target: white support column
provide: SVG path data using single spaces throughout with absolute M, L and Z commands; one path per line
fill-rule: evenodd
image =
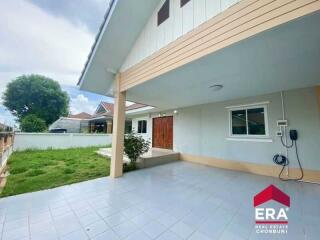
M 111 160 L 110 177 L 114 178 L 122 176 L 123 172 L 123 160 L 124 138 L 125 116 L 125 110 L 126 92 L 120 92 L 120 76 L 119 73 L 116 77 L 116 81 L 114 95 L 115 95 L 114 104 L 113 126 L 112 145 L 112 155 Z

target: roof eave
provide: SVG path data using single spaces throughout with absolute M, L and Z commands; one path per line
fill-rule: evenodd
M 104 19 L 102 23 L 99 28 L 99 30 L 97 34 L 94 42 L 92 46 L 89 54 L 87 58 L 86 62 L 82 71 L 79 79 L 77 85 L 81 87 L 83 82 L 84 77 L 92 61 L 94 55 L 100 42 L 104 32 L 112 15 L 112 13 L 115 7 L 118 0 L 110 0 L 109 7 L 107 10 L 105 16 L 104 14 Z

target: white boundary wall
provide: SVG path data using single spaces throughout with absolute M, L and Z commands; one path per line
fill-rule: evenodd
M 62 149 L 78 147 L 101 146 L 111 144 L 112 140 L 112 134 L 88 134 L 66 133 L 16 133 L 14 141 L 14 151 L 19 151 L 29 149 L 46 149 L 50 148 L 57 149 Z

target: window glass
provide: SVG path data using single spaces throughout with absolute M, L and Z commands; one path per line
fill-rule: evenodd
M 180 0 L 180 7 L 182 7 L 190 1 L 191 0 Z
M 138 123 L 138 133 L 147 133 L 147 121 L 145 120 L 139 120 Z
M 253 135 L 266 135 L 267 131 L 266 126 L 265 111 L 266 107 L 257 107 L 255 108 L 246 108 L 242 109 L 232 110 L 230 115 L 231 119 L 231 135 L 245 135 L 249 136 Z
M 247 134 L 247 130 L 246 121 L 247 121 L 246 114 L 246 110 L 236 110 L 231 112 L 232 116 L 232 134 L 235 135 L 245 135 Z
M 169 0 L 166 0 L 158 12 L 157 24 L 158 26 L 163 23 L 163 22 L 169 18 L 169 13 L 170 5 Z
M 125 133 L 127 134 L 132 132 L 132 121 L 125 121 Z
M 248 133 L 251 135 L 264 135 L 266 134 L 265 125 L 265 117 L 264 108 L 256 108 L 254 109 L 249 109 L 247 110 L 248 124 Z
M 147 121 L 145 120 L 143 120 L 142 133 L 146 133 L 147 131 Z

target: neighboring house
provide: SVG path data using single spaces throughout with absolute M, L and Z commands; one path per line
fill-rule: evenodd
M 113 136 L 113 155 L 111 165 L 111 177 L 122 176 L 123 142 L 123 128 L 125 120 L 125 100 L 138 102 L 157 107 L 150 114 L 141 117 L 147 121 L 146 127 L 151 133 L 153 147 L 172 149 L 180 153 L 181 159 L 219 167 L 272 176 L 277 176 L 281 168 L 274 165 L 272 159 L 275 154 L 283 154 L 291 159 L 287 173 L 291 178 L 300 175 L 294 148 L 288 149 L 281 144 L 281 138 L 288 145 L 292 144 L 288 136 L 289 129 L 296 129 L 298 133 L 298 150 L 304 170 L 304 180 L 320 181 L 320 150 L 318 146 L 320 141 L 320 43 L 320 1 L 295 1 L 285 4 L 281 1 L 219 0 L 154 0 L 126 1 L 112 1 L 102 26 L 79 81 L 80 89 L 115 97 L 114 120 L 116 124 Z M 140 122 L 140 126 L 144 129 L 144 123 Z
M 149 112 L 154 109 L 153 107 L 137 103 L 133 103 L 133 104 L 126 106 L 126 113 L 125 132 L 131 132 L 132 130 L 140 133 L 147 138 L 149 138 L 147 130 L 146 131 L 147 126 L 145 122 L 145 114 Z M 93 133 L 96 132 L 112 133 L 113 125 L 114 105 L 111 103 L 101 102 L 98 106 L 94 114 L 89 122 L 89 132 Z M 142 114 L 142 119 L 141 117 Z
M 65 129 L 69 133 L 104 133 L 111 134 L 113 129 L 113 124 L 114 104 L 105 102 L 101 101 L 93 115 L 84 112 L 77 114 L 71 114 L 67 117 L 61 117 L 50 126 L 48 130 L 61 129 Z M 141 104 L 135 103 L 126 106 L 126 113 L 127 115 L 125 125 L 125 132 L 127 133 L 132 131 L 132 130 L 140 134 L 147 139 L 149 139 L 151 131 L 148 131 L 147 127 L 151 123 L 147 124 L 148 119 L 145 115 L 155 108 Z
M 73 115 L 71 114 L 67 117 L 61 117 L 49 126 L 49 131 L 51 131 L 55 129 L 66 129 L 68 133 L 86 133 L 89 131 L 88 127 L 89 121 L 92 117 L 90 114 L 84 112 L 77 114 Z
M 7 124 L 0 123 L 0 132 L 10 132 L 14 129 L 12 127 L 5 125 Z

